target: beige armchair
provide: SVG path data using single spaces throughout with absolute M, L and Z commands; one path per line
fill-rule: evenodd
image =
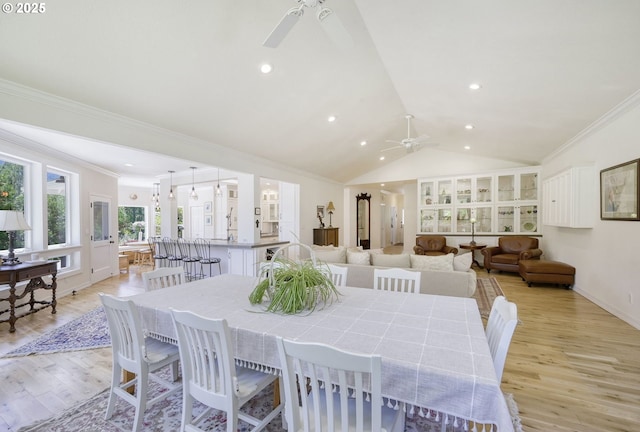
M 415 255 L 428 255 L 432 256 L 441 255 L 445 255 L 449 253 L 457 254 L 459 252 L 457 248 L 446 245 L 446 237 L 437 235 L 423 235 L 416 238 L 416 246 L 413 247 Z
M 498 246 L 485 248 L 480 251 L 484 257 L 484 266 L 489 273 L 493 269 L 519 273 L 519 261 L 524 260 L 539 259 L 543 252 L 538 247 L 538 238 L 522 236 L 506 236 L 498 238 Z

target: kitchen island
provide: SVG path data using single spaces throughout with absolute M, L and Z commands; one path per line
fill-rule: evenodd
M 220 239 L 207 239 L 211 253 L 211 257 L 221 258 L 221 272 L 249 276 L 257 276 L 260 263 L 266 261 L 274 254 L 276 250 L 285 245 L 289 244 L 289 241 L 281 241 L 276 237 L 264 238 L 254 242 L 243 242 L 231 241 Z M 208 277 L 211 270 L 213 276 L 217 275 L 218 270 L 217 266 L 205 266 L 204 273 Z M 193 255 L 195 255 L 195 251 L 192 240 L 187 239 L 186 241 L 190 246 Z M 157 260 L 156 265 L 162 265 L 162 260 Z

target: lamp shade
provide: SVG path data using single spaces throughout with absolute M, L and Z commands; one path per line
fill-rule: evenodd
M 16 231 L 31 230 L 31 228 L 26 221 L 22 212 L 18 211 L 6 210 L 0 210 L 0 231 Z
M 327 209 L 328 212 L 332 212 L 335 211 L 335 207 L 332 201 L 331 200 L 328 204 Z

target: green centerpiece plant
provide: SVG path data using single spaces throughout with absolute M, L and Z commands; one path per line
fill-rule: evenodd
M 266 300 L 269 304 L 265 307 L 267 312 L 286 314 L 296 314 L 306 311 L 311 314 L 318 306 L 323 307 L 337 300 L 340 294 L 332 281 L 331 274 L 326 264 L 317 264 L 310 248 L 312 256 L 310 260 L 297 261 L 277 256 L 281 249 L 275 254 L 270 265 L 264 267 L 261 272 L 259 282 L 250 295 L 249 299 L 252 305 L 261 304 Z

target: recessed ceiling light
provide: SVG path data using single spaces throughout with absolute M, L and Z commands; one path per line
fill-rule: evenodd
M 465 129 L 469 130 L 474 129 L 474 125 L 470 124 L 466 124 L 468 125 L 465 125 Z
M 482 86 L 480 84 L 476 83 L 471 83 L 469 86 L 470 89 L 473 90 L 479 90 Z
M 379 159 L 380 161 L 385 160 L 385 156 L 380 156 Z
M 331 114 L 328 118 L 329 123 L 330 122 L 334 122 L 336 120 L 336 116 L 332 115 Z
M 266 74 L 270 73 L 273 69 L 272 65 L 266 63 L 261 65 L 260 69 L 262 73 Z
M 131 163 L 125 163 L 124 165 L 128 167 L 132 167 L 135 165 Z
M 380 186 L 383 187 L 385 186 L 385 183 L 381 183 Z
M 367 141 L 364 140 L 360 142 L 361 147 L 362 146 L 366 146 L 367 145 Z
M 472 148 L 468 145 L 467 145 L 465 146 L 464 147 L 465 150 L 469 150 Z

